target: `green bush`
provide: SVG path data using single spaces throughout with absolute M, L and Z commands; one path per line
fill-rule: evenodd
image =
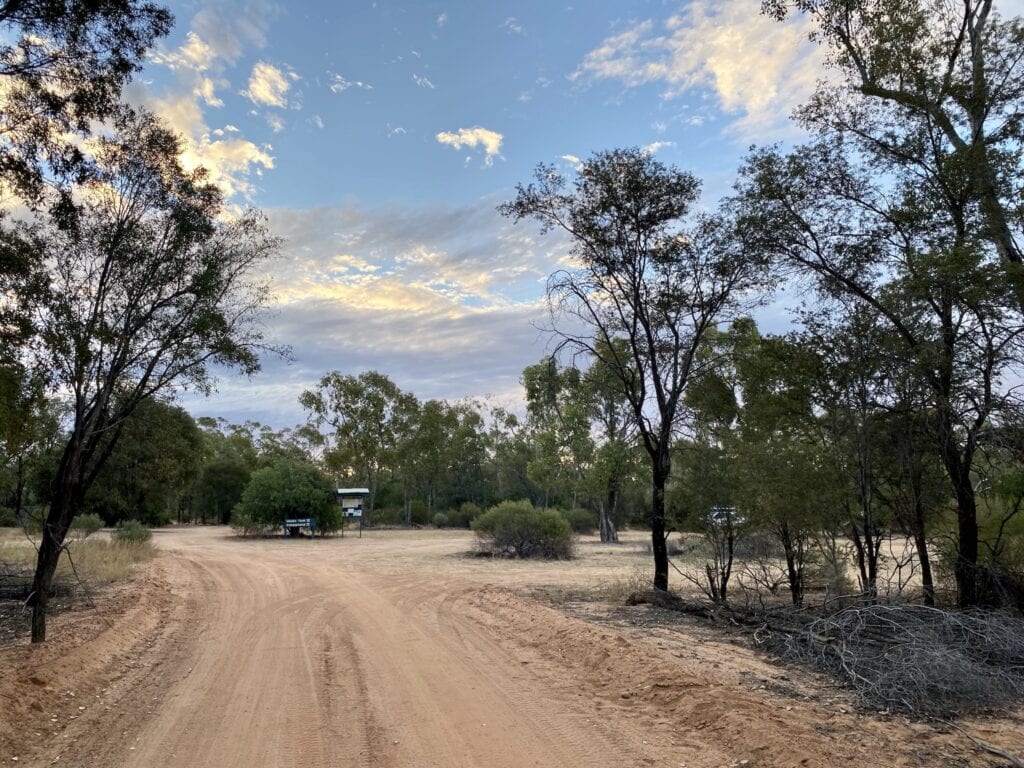
M 595 513 L 586 509 L 576 508 L 576 509 L 565 511 L 559 511 L 559 513 L 569 524 L 574 533 L 587 535 L 595 533 L 597 529 L 597 521 Z
M 568 522 L 554 510 L 535 509 L 528 501 L 503 501 L 472 521 L 471 526 L 478 536 L 484 549 L 495 555 L 527 558 L 536 557 L 556 559 L 571 557 L 573 546 L 572 531 Z
M 121 523 L 113 532 L 112 537 L 114 541 L 128 543 L 135 543 L 147 541 L 151 538 L 151 531 L 141 523 L 134 520 Z
M 439 528 L 443 528 L 448 526 L 449 522 L 448 515 L 442 512 L 437 512 L 433 517 L 432 523 L 434 527 Z
M 19 524 L 14 509 L 4 506 L 0 506 L 0 527 L 15 527 Z
M 93 513 L 87 514 L 80 514 L 73 519 L 71 525 L 71 533 L 76 539 L 83 540 L 100 530 L 103 526 L 103 522 L 100 515 Z
M 258 470 L 252 474 L 239 502 L 233 511 L 233 520 L 238 515 L 238 521 L 247 521 L 270 528 L 282 526 L 287 518 L 314 518 L 318 532 L 330 533 L 340 528 L 340 509 L 336 499 L 334 484 L 315 466 L 308 462 L 281 458 L 270 466 Z
M 457 510 L 453 509 L 448 512 L 448 524 L 452 527 L 470 528 L 472 521 L 479 517 L 483 511 L 479 506 L 471 502 L 464 502 Z
M 413 500 L 410 504 L 410 522 L 414 525 L 425 525 L 428 520 L 428 508 L 426 502 L 419 500 Z

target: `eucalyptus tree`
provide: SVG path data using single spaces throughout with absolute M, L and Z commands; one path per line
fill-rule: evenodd
M 989 227 L 969 174 L 955 178 L 923 168 L 892 166 L 880 173 L 873 155 L 833 135 L 784 155 L 773 149 L 755 151 L 744 166 L 736 200 L 750 247 L 813 282 L 822 305 L 853 304 L 872 315 L 894 345 L 893 355 L 902 359 L 903 375 L 926 392 L 934 443 L 956 504 L 957 548 L 954 567 L 960 604 L 966 607 L 984 601 L 978 570 L 979 538 L 975 472 L 985 432 L 1014 414 L 1018 402 L 1011 383 L 1022 362 L 1024 323 L 1016 292 L 989 241 Z M 933 162 L 937 167 L 953 161 L 941 143 L 932 143 Z
M 260 215 L 250 210 L 229 218 L 218 189 L 207 182 L 203 170 L 185 171 L 179 163 L 183 141 L 146 113 L 125 112 L 117 121 L 114 134 L 95 140 L 91 147 L 97 171 L 81 191 L 77 226 L 68 229 L 55 220 L 24 226 L 22 236 L 34 243 L 46 276 L 46 289 L 35 310 L 33 338 L 25 353 L 31 368 L 48 372 L 52 393 L 70 398 L 64 443 L 52 487 L 52 501 L 45 518 L 32 590 L 32 641 L 45 640 L 46 605 L 68 527 L 114 448 L 129 416 L 146 400 L 181 385 L 208 392 L 213 383 L 213 366 L 229 366 L 250 374 L 260 369 L 260 352 L 267 349 L 258 317 L 269 299 L 267 287 L 254 279 L 254 271 L 277 250 L 278 242 L 269 235 Z
M 731 229 L 717 216 L 693 216 L 692 209 L 699 199 L 700 183 L 694 175 L 663 164 L 648 153 L 636 148 L 599 152 L 582 163 L 574 179 L 567 179 L 552 166 L 539 165 L 532 184 L 517 187 L 517 197 L 498 209 L 515 220 L 535 219 L 545 231 L 559 229 L 571 238 L 572 264 L 549 277 L 548 295 L 560 348 L 583 354 L 606 365 L 631 408 L 639 440 L 650 460 L 652 495 L 650 523 L 654 561 L 654 588 L 664 590 L 668 588 L 668 567 L 665 489 L 672 470 L 671 447 L 680 428 L 681 400 L 698 363 L 697 351 L 706 332 L 727 317 L 743 293 L 757 284 L 757 271 L 743 248 L 731 237 Z
M 808 15 L 814 22 L 813 37 L 826 46 L 835 76 L 824 78 L 811 100 L 798 111 L 799 120 L 818 135 L 839 135 L 870 157 L 881 174 L 894 166 L 976 210 L 975 236 L 993 249 L 1004 267 L 1004 279 L 1012 288 L 1019 306 L 1024 308 L 1024 209 L 1019 205 L 1024 184 L 1024 55 L 1024 26 L 1020 17 L 1001 18 L 996 0 L 873 0 L 763 0 L 761 10 L 782 21 L 790 12 Z
M 416 418 L 418 403 L 413 395 L 403 391 L 385 375 L 376 371 L 368 371 L 355 376 L 334 371 L 322 376 L 315 389 L 304 391 L 298 400 L 308 412 L 310 423 L 318 428 L 329 427 L 333 432 L 323 460 L 331 470 L 356 482 L 365 482 L 370 492 L 367 501 L 367 516 L 371 518 L 378 489 L 383 479 L 394 473 L 399 461 L 402 435 L 411 433 L 410 426 Z

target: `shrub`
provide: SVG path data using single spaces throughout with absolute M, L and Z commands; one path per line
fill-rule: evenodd
M 448 526 L 449 520 L 448 515 L 442 512 L 437 512 L 433 517 L 432 523 L 434 527 L 439 528 L 443 528 Z
M 414 500 L 410 502 L 410 522 L 414 525 L 425 525 L 428 520 L 428 510 L 426 502 L 419 500 Z
M 15 527 L 19 524 L 14 510 L 5 506 L 0 506 L 0 527 Z
M 147 541 L 151 538 L 151 531 L 141 523 L 137 521 L 132 520 L 121 523 L 115 530 L 112 535 L 113 540 L 117 542 L 128 543 L 137 543 Z
M 448 517 L 450 526 L 455 527 L 470 528 L 472 521 L 479 517 L 483 511 L 479 506 L 471 502 L 465 502 L 457 509 L 449 510 Z
M 495 555 L 519 557 L 566 558 L 571 557 L 573 544 L 572 533 L 569 523 L 555 511 L 535 509 L 527 500 L 502 502 L 472 521 L 471 526 L 478 536 L 484 548 Z
M 247 518 L 253 522 L 271 528 L 283 525 L 287 518 L 314 518 L 319 531 L 331 532 L 340 528 L 340 512 L 333 483 L 316 467 L 309 462 L 286 459 L 280 459 L 269 466 L 258 470 L 251 475 L 250 480 L 233 512 L 244 517 L 238 518 L 243 521 Z
M 565 511 L 560 511 L 561 516 L 568 522 L 571 528 L 574 533 L 587 535 L 595 533 L 597 529 L 597 522 L 596 515 L 592 512 L 582 508 Z
M 268 531 L 268 526 L 255 520 L 252 515 L 242 510 L 236 506 L 232 512 L 230 519 L 230 524 L 233 530 L 238 534 L 242 536 L 261 535 Z
M 94 513 L 88 514 L 80 514 L 73 519 L 71 525 L 71 533 L 74 538 L 80 540 L 84 540 L 94 533 L 100 530 L 103 526 L 103 522 L 99 515 Z

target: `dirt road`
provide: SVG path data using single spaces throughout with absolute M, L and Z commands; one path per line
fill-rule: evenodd
M 538 574 L 537 566 L 482 563 L 458 557 L 468 541 L 454 537 L 384 536 L 318 542 L 237 540 L 222 529 L 188 529 L 157 534 L 164 555 L 152 564 L 135 591 L 123 590 L 116 620 L 92 633 L 68 623 L 48 647 L 8 649 L 2 661 L 14 675 L 0 683 L 0 693 L 12 707 L 0 725 L 0 760 L 22 765 L 241 768 L 355 766 L 518 766 L 832 766 L 855 759 L 861 765 L 955 765 L 962 757 L 930 729 L 866 720 L 756 682 L 778 672 L 751 657 L 737 668 L 714 646 L 584 622 L 521 596 L 504 586 Z M 588 578 L 585 562 L 562 567 Z

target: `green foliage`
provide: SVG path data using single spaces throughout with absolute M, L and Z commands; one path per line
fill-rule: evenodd
M 72 522 L 71 527 L 71 533 L 76 539 L 83 540 L 100 530 L 103 526 L 103 520 L 96 513 L 78 515 Z
M 528 558 L 533 557 L 556 559 L 572 557 L 573 547 L 572 531 L 569 523 L 555 510 L 534 508 L 528 501 L 505 501 L 491 508 L 471 523 L 471 527 L 477 534 L 483 546 L 494 555 Z
M 87 493 L 84 508 L 90 513 L 100 515 L 109 526 L 126 519 L 137 519 L 149 525 L 158 526 L 168 523 L 179 496 L 193 481 L 199 471 L 203 443 L 201 435 L 192 417 L 180 407 L 152 398 L 141 401 L 125 420 L 109 457 Z
M 237 457 L 228 455 L 212 459 L 204 465 L 198 479 L 192 489 L 193 516 L 205 521 L 228 522 L 231 518 L 231 512 L 241 499 L 243 493 L 250 480 L 251 469 Z
M 414 525 L 425 525 L 428 521 L 428 507 L 425 501 L 419 500 L 410 501 L 409 509 L 410 517 L 409 522 Z
M 597 528 L 597 520 L 595 514 L 591 511 L 578 507 L 571 510 L 558 510 L 559 514 L 568 522 L 573 532 L 579 534 L 589 535 L 594 533 Z
M 341 524 L 340 509 L 335 498 L 334 483 L 316 467 L 310 463 L 283 459 L 253 473 L 241 499 L 232 514 L 232 519 L 241 523 L 262 525 L 270 527 L 281 526 L 287 518 L 314 518 L 318 531 L 329 532 L 338 530 Z
M 471 502 L 465 502 L 456 509 L 449 510 L 447 514 L 448 518 L 448 525 L 454 527 L 469 528 L 473 520 L 480 516 L 483 511 L 479 506 Z
M 432 525 L 436 528 L 443 528 L 448 527 L 449 522 L 448 515 L 442 512 L 437 512 L 433 517 L 432 521 Z
M 11 508 L 4 506 L 0 506 L 0 527 L 14 527 L 19 525 L 15 511 Z
M 271 530 L 270 526 L 255 520 L 251 515 L 236 508 L 230 518 L 230 524 L 233 530 L 238 534 L 244 536 L 254 536 L 263 535 L 267 533 Z
M 150 529 L 141 523 L 135 520 L 130 520 L 121 523 L 114 531 L 112 535 L 113 540 L 117 542 L 130 543 L 138 543 L 148 541 L 152 535 Z

